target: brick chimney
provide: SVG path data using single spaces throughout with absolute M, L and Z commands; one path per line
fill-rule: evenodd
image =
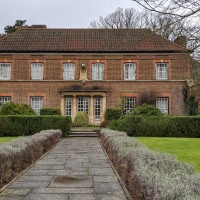
M 186 48 L 187 43 L 187 39 L 186 36 L 181 36 L 177 37 L 174 41 L 175 44 L 176 42 L 176 44 Z

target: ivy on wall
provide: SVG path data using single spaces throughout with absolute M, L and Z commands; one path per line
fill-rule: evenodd
M 187 89 L 183 89 L 184 101 L 188 111 L 188 114 L 191 116 L 197 115 L 199 114 L 198 109 L 198 102 L 196 101 L 194 96 L 190 96 L 188 95 L 188 91 Z

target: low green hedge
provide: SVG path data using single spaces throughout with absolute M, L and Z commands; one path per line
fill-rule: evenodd
M 125 131 L 129 136 L 133 136 L 166 137 L 187 137 L 200 138 L 200 117 L 191 117 L 187 116 L 181 117 L 177 116 L 177 117 L 153 117 L 131 116 L 126 116 L 119 120 L 113 120 L 110 126 L 111 129 L 121 131 Z
M 105 116 L 105 119 L 109 121 L 109 120 L 112 121 L 110 120 L 115 120 L 119 119 L 122 113 L 122 110 L 119 108 L 107 108 Z
M 40 115 L 61 115 L 61 112 L 59 108 L 42 108 L 40 111 Z
M 51 129 L 58 129 L 62 130 L 64 136 L 66 136 L 69 134 L 71 123 L 71 119 L 70 117 L 56 116 L 21 116 L 17 115 L 19 116 L 0 116 L 0 136 L 19 136 L 32 135 L 39 131 Z

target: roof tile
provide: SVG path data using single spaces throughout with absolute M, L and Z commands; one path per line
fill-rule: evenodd
M 24 27 L 11 34 L 0 38 L 0 52 L 189 52 L 189 50 L 182 47 L 170 41 L 165 39 L 158 35 L 148 29 L 48 29 L 34 28 Z

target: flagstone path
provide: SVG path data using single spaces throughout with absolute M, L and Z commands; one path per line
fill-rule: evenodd
M 54 148 L 38 161 L 22 175 L 5 189 L 0 195 L 0 200 L 53 200 L 126 200 L 128 199 L 111 166 L 109 161 L 104 152 L 99 142 L 98 138 L 77 138 L 70 138 L 64 139 L 54 147 Z

